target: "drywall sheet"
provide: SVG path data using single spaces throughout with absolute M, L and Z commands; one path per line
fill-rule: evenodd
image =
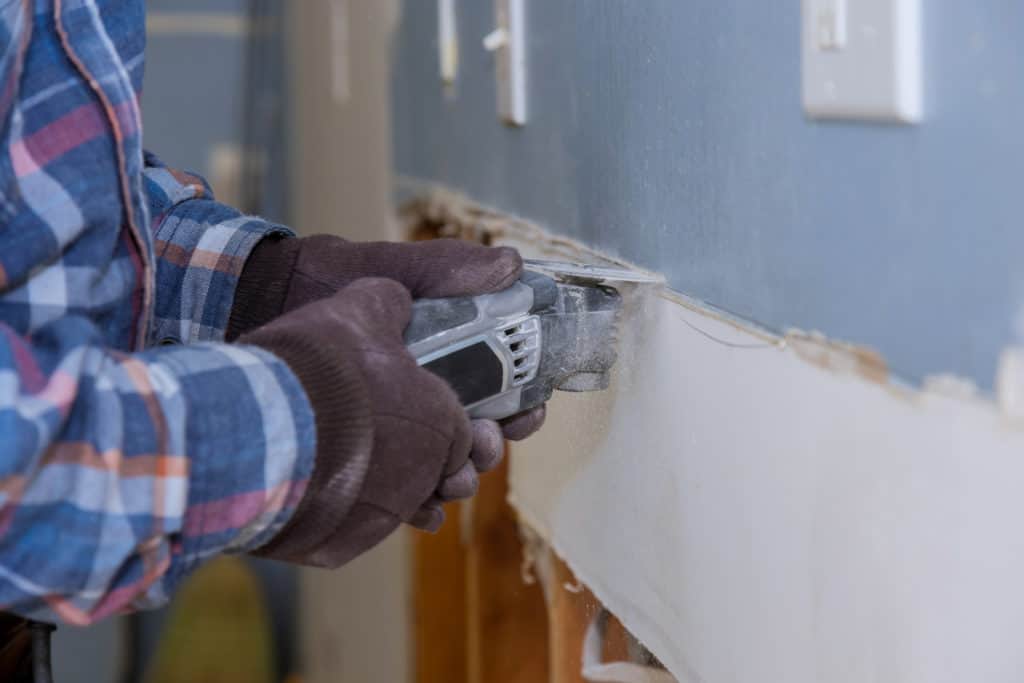
M 581 578 L 684 683 L 715 683 L 899 681 L 903 683 L 1018 682 L 1024 667 L 1020 636 L 1024 629 L 1024 532 L 1024 433 L 988 403 L 956 390 L 915 392 L 890 387 L 879 369 L 820 340 L 794 335 L 784 342 L 738 327 L 667 292 L 627 302 L 620 333 L 620 357 L 610 390 L 596 394 L 556 394 L 545 429 L 512 450 L 510 498 L 524 520 L 554 546 Z M 525 242 L 508 229 L 502 240 L 535 255 L 565 258 L 567 249 L 545 250 L 534 234 Z
M 1001 0 L 923 2 L 924 120 L 914 127 L 808 121 L 801 110 L 800 3 L 741 0 L 526 0 L 528 123 L 519 129 L 501 125 L 496 114 L 494 57 L 480 42 L 495 26 L 491 1 L 456 0 L 455 9 L 459 49 L 457 78 L 449 89 L 442 85 L 437 61 L 437 3 L 407 0 L 395 42 L 393 89 L 396 171 L 462 191 L 476 200 L 524 217 L 559 233 L 666 274 L 675 289 L 778 331 L 797 326 L 879 349 L 898 374 L 915 381 L 934 373 L 955 373 L 990 388 L 1000 349 L 1019 340 L 1024 287 L 1021 179 L 1024 175 L 1024 50 L 1019 49 L 1024 3 Z

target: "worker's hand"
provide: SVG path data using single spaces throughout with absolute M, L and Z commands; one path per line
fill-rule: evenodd
M 512 285 L 522 273 L 522 259 L 516 250 L 508 247 L 488 247 L 460 240 L 442 239 L 417 242 L 371 242 L 355 243 L 330 235 L 318 235 L 304 238 L 267 237 L 256 246 L 247 261 L 240 278 L 228 330 L 228 340 L 305 304 L 328 297 L 362 277 L 383 277 L 397 281 L 406 287 L 414 299 L 477 295 L 501 290 Z
M 404 285 L 414 299 L 478 295 L 502 290 L 512 285 L 521 276 L 523 264 L 517 250 L 506 247 L 487 247 L 460 240 L 442 239 L 417 242 L 376 242 L 354 243 L 328 234 L 299 238 L 266 237 L 252 252 L 240 277 L 227 334 L 229 340 L 309 303 L 329 297 L 358 279 L 368 277 L 386 277 Z M 521 440 L 538 430 L 544 422 L 545 408 L 541 406 L 502 421 L 501 426 L 506 439 Z M 476 486 L 475 479 L 465 474 L 443 493 L 453 498 Z M 478 431 L 489 428 L 480 425 Z
M 286 361 L 303 385 L 315 414 L 317 430 L 316 464 L 307 492 L 287 526 L 259 552 L 268 556 L 311 565 L 336 567 L 376 544 L 404 521 L 434 531 L 444 519 L 437 502 L 475 493 L 477 472 L 493 468 L 500 460 L 504 443 L 498 425 L 489 421 L 470 422 L 456 395 L 444 381 L 419 366 L 404 345 L 403 333 L 411 314 L 411 296 L 398 282 L 379 278 L 358 280 L 331 297 L 303 306 L 248 334 L 238 341 L 263 347 Z

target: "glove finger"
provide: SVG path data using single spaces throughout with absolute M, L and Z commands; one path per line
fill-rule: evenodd
M 472 462 L 468 462 L 454 474 L 443 479 L 436 494 L 444 501 L 449 501 L 470 498 L 475 495 L 479 487 L 479 480 L 476 469 Z
M 469 418 L 455 393 L 448 383 L 425 369 L 417 368 L 419 375 L 417 382 L 422 388 L 422 400 L 430 400 L 433 414 L 433 424 L 440 429 L 451 429 L 448 456 L 441 473 L 443 478 L 452 475 L 468 462 L 473 443 L 473 434 Z
M 504 441 L 499 424 L 491 420 L 478 419 L 472 421 L 472 429 L 473 443 L 470 458 L 477 472 L 487 472 L 492 470 L 500 463 L 504 453 Z
M 505 289 L 518 279 L 522 270 L 522 260 L 517 251 L 507 247 L 493 248 L 460 240 L 444 239 L 415 242 L 375 242 L 349 243 L 328 234 L 302 238 L 302 249 L 295 271 L 297 287 L 294 282 L 289 295 L 290 309 L 317 299 L 323 298 L 361 278 L 383 277 L 398 281 L 410 290 L 414 298 L 475 295 Z
M 387 273 L 409 288 L 415 298 L 431 298 L 475 295 L 503 290 L 513 284 L 521 276 L 523 264 L 518 251 L 508 247 L 489 247 L 455 239 L 442 239 L 411 243 L 385 243 L 387 247 L 384 251 L 393 251 L 386 260 L 397 265 L 391 267 L 394 274 Z
M 447 453 L 433 451 L 433 462 L 440 466 L 432 482 L 434 486 L 442 479 L 455 473 L 468 462 L 473 442 L 470 420 L 453 389 L 443 380 L 429 371 L 415 365 L 410 356 L 408 375 L 398 381 L 397 392 L 401 397 L 401 402 L 390 409 L 394 411 L 412 410 L 415 406 L 416 422 L 428 427 L 447 438 Z
M 432 533 L 437 532 L 444 522 L 446 516 L 440 500 L 432 499 L 420 507 L 420 508 L 410 519 L 408 523 L 414 527 Z
M 459 470 L 468 462 L 473 445 L 473 433 L 470 422 L 461 405 L 455 400 L 459 414 L 455 416 L 453 434 L 447 463 L 444 472 L 444 476 L 450 476 Z
M 352 283 L 340 291 L 334 298 L 343 308 L 336 307 L 331 311 L 341 318 L 358 321 L 363 329 L 370 333 L 390 337 L 401 337 L 410 320 L 412 300 L 410 293 L 403 285 L 396 281 L 383 278 L 363 278 Z
M 500 422 L 504 438 L 514 441 L 523 440 L 540 429 L 546 418 L 546 403 L 505 419 Z

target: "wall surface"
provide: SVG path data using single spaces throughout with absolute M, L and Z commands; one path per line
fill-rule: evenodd
M 462 190 L 477 201 L 529 218 L 556 232 L 665 273 L 674 289 L 775 330 L 799 327 L 879 349 L 897 374 L 914 381 L 933 373 L 953 372 L 991 388 L 999 349 L 1019 339 L 1024 272 L 1018 265 L 1024 238 L 1019 226 L 1024 168 L 1024 60 L 1016 30 L 1024 21 L 1024 5 L 1008 0 L 923 2 L 925 121 L 916 127 L 809 122 L 800 109 L 799 2 L 761 3 L 744 0 L 653 0 L 642 3 L 527 0 L 529 123 L 520 130 L 503 127 L 496 119 L 493 57 L 482 48 L 480 39 L 493 28 L 493 2 L 456 1 L 460 67 L 453 97 L 442 93 L 437 64 L 437 2 L 405 1 L 393 72 L 397 173 Z
M 394 46 L 394 140 L 398 196 L 438 184 L 506 214 L 489 222 L 448 193 L 435 194 L 434 208 L 443 219 L 486 231 L 531 255 L 587 260 L 598 250 L 665 273 L 672 290 L 630 299 L 624 311 L 617 367 L 608 392 L 555 395 L 546 427 L 514 450 L 509 497 L 526 523 L 546 539 L 602 601 L 685 683 L 749 683 L 755 681 L 1019 681 L 1024 661 L 1014 635 L 1024 621 L 1024 546 L 1016 542 L 1021 515 L 1024 373 L 1000 371 L 1000 403 L 948 378 L 909 390 L 861 355 L 804 335 L 776 337 L 710 310 L 707 304 L 777 332 L 797 327 L 878 349 L 898 378 L 914 381 L 949 372 L 992 389 L 1000 352 L 1024 336 L 1020 179 L 1024 177 L 1024 59 L 1016 35 L 1024 6 L 1004 0 L 923 2 L 924 122 L 908 127 L 808 121 L 800 105 L 800 1 L 654 0 L 642 3 L 526 0 L 529 122 L 516 130 L 496 120 L 494 60 L 480 44 L 494 26 L 493 3 L 455 0 L 460 69 L 452 92 L 443 90 L 438 73 L 437 3 L 407 0 Z M 531 223 L 576 239 L 580 247 L 543 235 Z
M 245 75 L 245 23 L 249 0 L 148 0 L 146 4 L 151 28 L 147 36 L 147 59 L 143 105 L 145 133 L 148 146 L 168 163 L 211 175 L 210 150 L 216 144 L 241 145 Z M 233 31 L 233 24 L 244 30 Z
M 290 80 L 292 172 L 289 178 L 291 221 L 297 230 L 309 234 L 320 232 L 339 234 L 351 239 L 399 239 L 391 202 L 391 173 L 390 46 L 398 14 L 397 0 L 317 0 L 288 4 L 292 68 Z
M 282 221 L 286 219 L 286 136 L 288 106 L 284 85 L 285 61 L 281 12 L 286 4 L 280 0 L 147 0 L 147 59 L 143 106 L 146 146 L 169 164 L 201 173 L 211 182 L 219 199 L 247 211 Z

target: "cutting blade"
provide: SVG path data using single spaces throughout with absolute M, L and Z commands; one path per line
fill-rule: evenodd
M 542 273 L 551 277 L 557 281 L 574 284 L 604 285 L 614 287 L 619 284 L 663 284 L 663 278 L 641 271 L 590 264 L 532 259 L 524 259 L 526 269 Z

